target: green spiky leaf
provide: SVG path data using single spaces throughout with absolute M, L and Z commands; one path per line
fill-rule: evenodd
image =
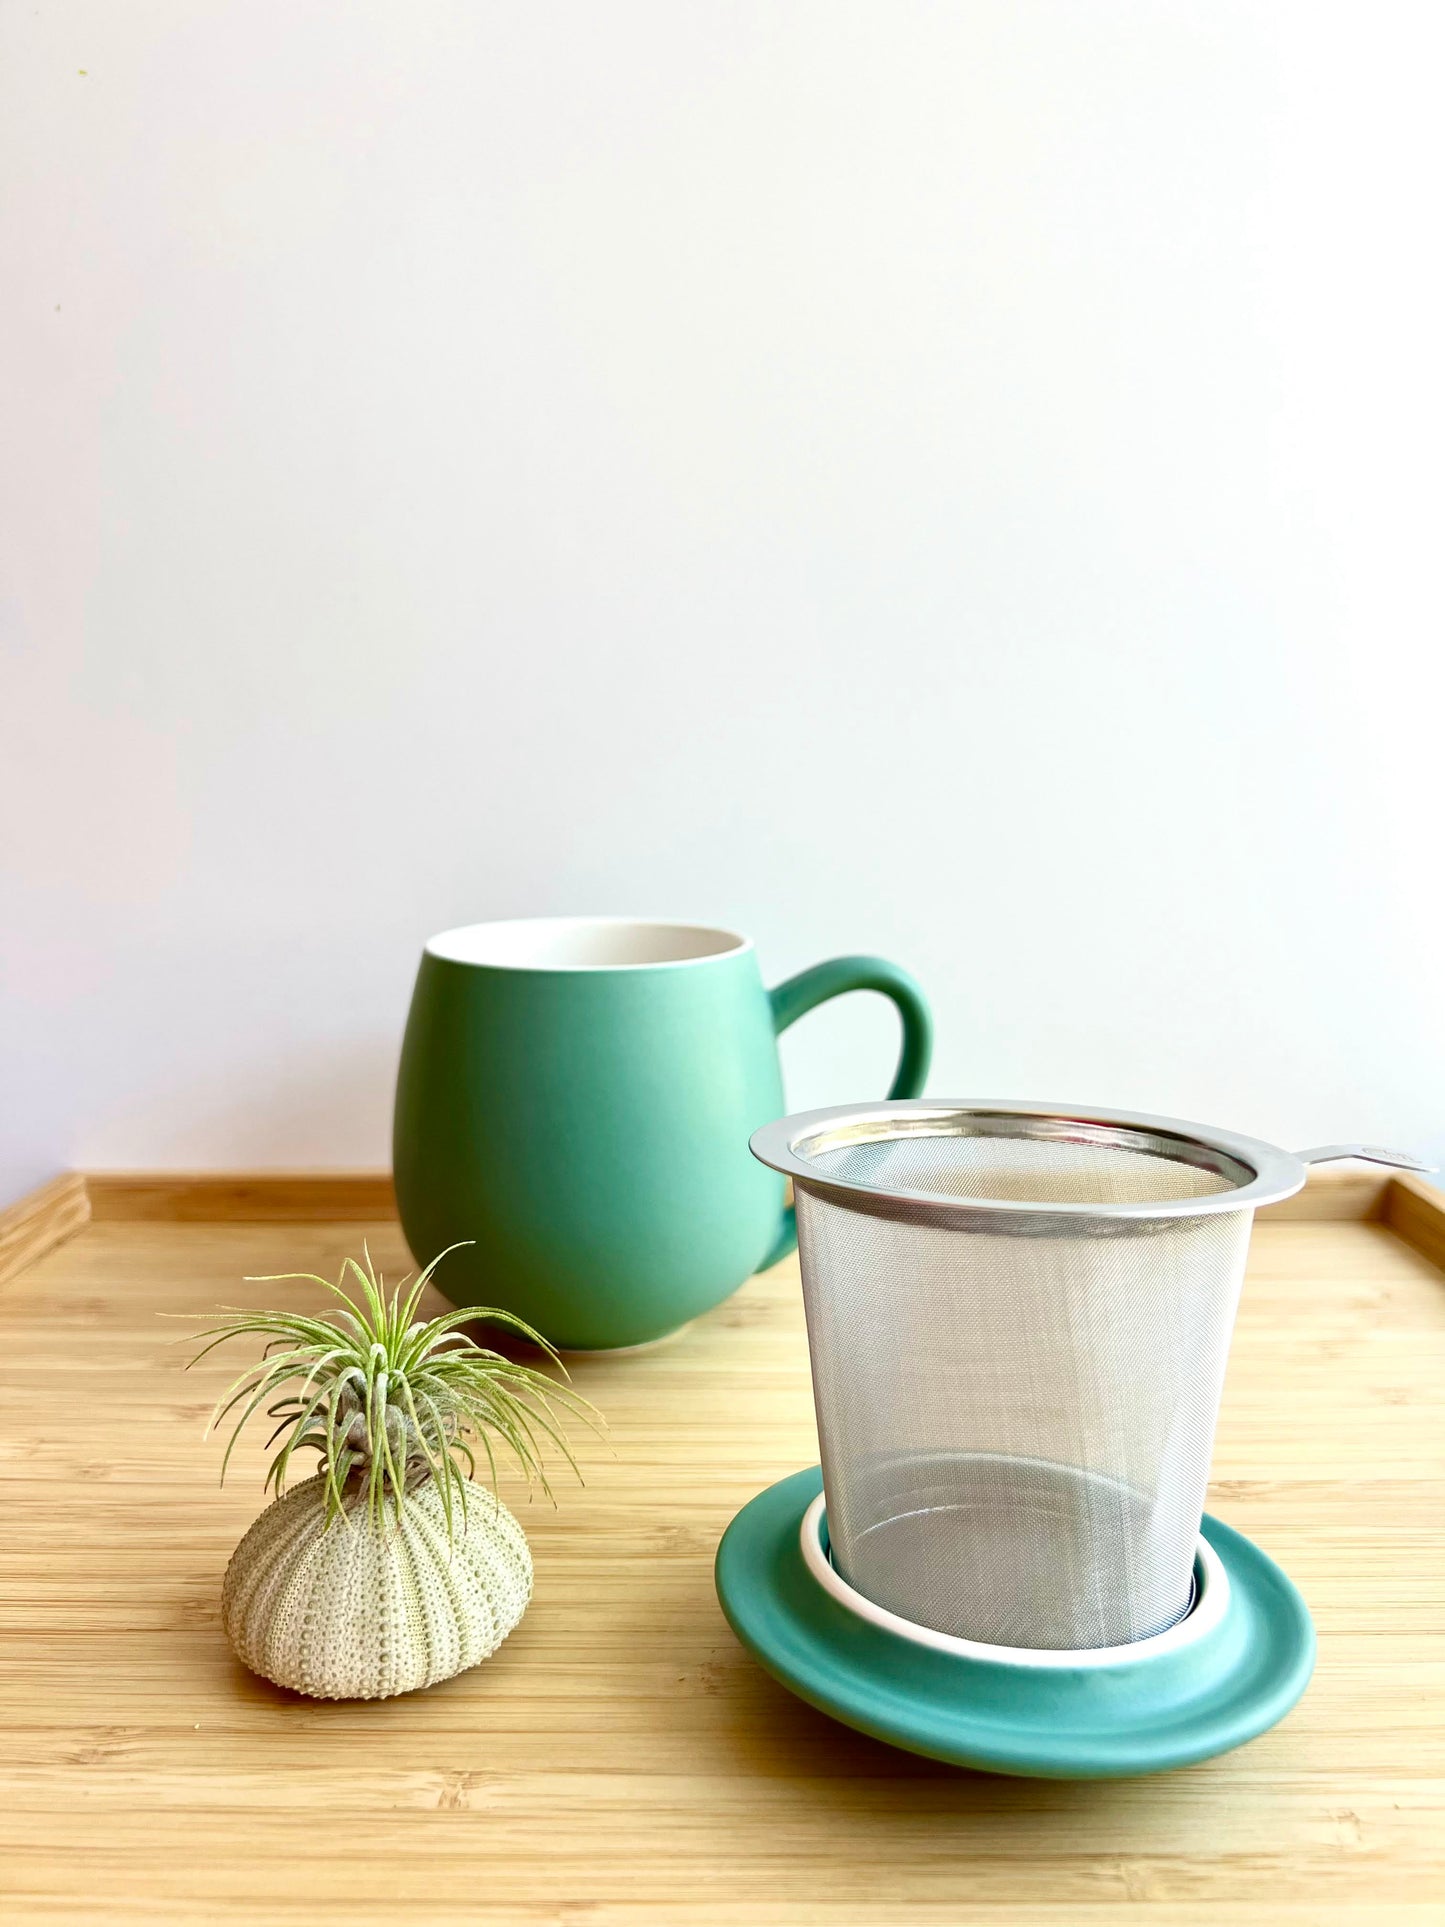
M 264 1340 L 261 1357 L 228 1387 L 217 1404 L 208 1431 L 240 1407 L 222 1461 L 222 1480 L 237 1440 L 258 1410 L 277 1423 L 266 1445 L 272 1456 L 265 1483 L 281 1494 L 296 1449 L 315 1449 L 326 1484 L 328 1522 L 344 1509 L 348 1485 L 363 1496 L 370 1516 L 379 1522 L 389 1505 L 400 1512 L 408 1491 L 429 1480 L 440 1488 L 450 1534 L 476 1467 L 477 1446 L 496 1480 L 495 1437 L 529 1480 L 552 1497 L 543 1455 L 554 1447 L 581 1478 L 564 1430 L 568 1417 L 602 1431 L 597 1411 L 568 1385 L 559 1356 L 543 1337 L 518 1317 L 499 1309 L 469 1306 L 421 1323 L 415 1317 L 422 1293 L 447 1251 L 440 1254 L 413 1280 L 387 1290 L 364 1245 L 364 1263 L 348 1258 L 336 1283 L 308 1273 L 276 1274 L 247 1283 L 306 1281 L 334 1293 L 341 1305 L 318 1316 L 278 1311 L 239 1312 L 198 1334 L 205 1342 L 189 1363 L 193 1366 L 221 1344 L 246 1336 Z M 483 1347 L 463 1328 L 479 1320 L 502 1326 L 537 1345 L 561 1375 L 559 1379 Z

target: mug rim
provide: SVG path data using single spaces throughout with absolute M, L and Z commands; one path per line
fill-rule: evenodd
M 730 929 L 683 920 L 609 915 L 572 917 L 557 916 L 488 920 L 451 927 L 426 939 L 423 954 L 464 967 L 541 974 L 604 974 L 690 968 L 745 954 L 753 949 L 752 940 Z M 496 938 L 504 950 L 508 940 L 523 942 L 528 938 L 584 938 L 588 933 L 607 932 L 616 937 L 629 930 L 642 935 L 671 933 L 675 939 L 716 940 L 690 954 L 575 961 L 539 955 L 483 954 L 484 939 Z

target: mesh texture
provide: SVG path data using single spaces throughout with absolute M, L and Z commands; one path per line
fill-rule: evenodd
M 958 1636 L 1012 1646 L 1077 1650 L 1125 1643 L 1163 1630 L 1187 1611 L 1217 1411 L 1253 1215 L 1248 1209 L 1171 1219 L 1091 1217 L 1079 1227 L 1047 1214 L 1049 1205 L 1170 1203 L 1230 1190 L 1230 1180 L 1185 1162 L 1115 1147 L 1013 1137 L 917 1136 L 827 1149 L 811 1161 L 821 1175 L 954 1197 L 1019 1201 L 1006 1229 L 955 1229 L 899 1203 L 882 1216 L 797 1187 L 799 1241 L 833 1558 L 846 1579 L 869 1598 L 911 1620 Z

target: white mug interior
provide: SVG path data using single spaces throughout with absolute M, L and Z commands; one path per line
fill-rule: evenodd
M 449 929 L 430 938 L 424 947 L 429 954 L 452 962 L 492 968 L 531 970 L 617 970 L 695 964 L 750 948 L 748 939 L 732 931 L 687 923 L 614 917 L 538 918 L 481 923 Z

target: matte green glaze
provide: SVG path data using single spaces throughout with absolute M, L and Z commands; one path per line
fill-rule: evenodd
M 917 1096 L 927 1073 L 931 1032 L 923 995 L 907 973 L 877 958 L 841 958 L 808 970 L 768 995 L 750 944 L 717 955 L 676 963 L 588 969 L 508 967 L 459 962 L 424 952 L 402 1047 L 394 1123 L 394 1171 L 400 1219 L 411 1250 L 422 1263 L 453 1243 L 474 1241 L 448 1259 L 437 1281 L 456 1303 L 480 1302 L 515 1311 L 563 1349 L 604 1349 L 641 1344 L 665 1335 L 721 1301 L 756 1270 L 792 1248 L 791 1214 L 784 1211 L 782 1179 L 749 1156 L 749 1135 L 785 1110 L 775 1035 L 823 1000 L 852 989 L 876 989 L 894 999 L 904 1023 L 904 1047 L 890 1096 Z
M 1228 1610 L 1217 1628 L 1191 1645 L 1119 1667 L 1038 1669 L 935 1651 L 862 1620 L 828 1595 L 807 1570 L 798 1541 L 803 1514 L 822 1486 L 816 1466 L 780 1481 L 745 1506 L 725 1532 L 716 1559 L 716 1585 L 722 1608 L 743 1645 L 785 1686 L 830 1716 L 900 1748 L 963 1766 L 1028 1777 L 1105 1778 L 1144 1775 L 1208 1759 L 1252 1739 L 1279 1721 L 1299 1699 L 1312 1673 L 1315 1644 L 1312 1622 L 1298 1591 L 1278 1566 L 1241 1534 L 1206 1514 L 1202 1527 L 1231 1581 Z

